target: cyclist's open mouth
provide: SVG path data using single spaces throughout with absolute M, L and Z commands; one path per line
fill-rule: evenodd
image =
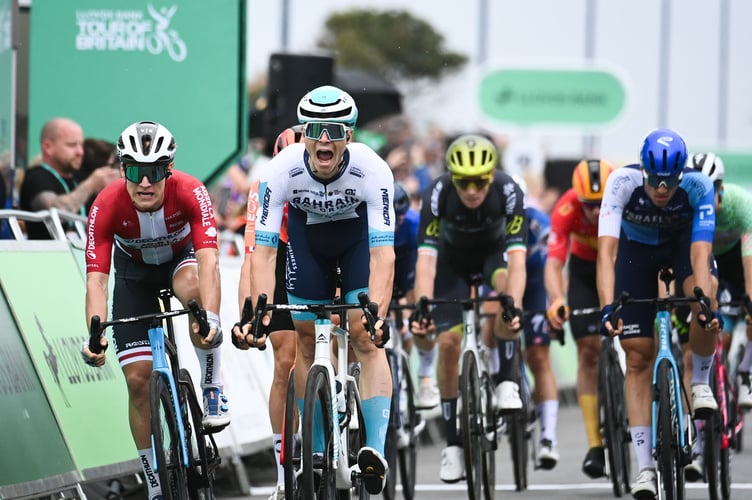
M 317 151 L 316 155 L 317 159 L 321 162 L 326 162 L 331 161 L 335 154 L 331 151 L 324 150 L 322 151 Z

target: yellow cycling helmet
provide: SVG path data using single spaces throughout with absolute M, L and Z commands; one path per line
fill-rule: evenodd
M 449 146 L 446 155 L 447 168 L 454 177 L 478 177 L 485 176 L 492 172 L 497 165 L 497 151 L 495 145 L 485 137 L 477 135 L 463 135 L 452 142 Z
M 592 160 L 584 160 L 578 163 L 573 172 L 572 179 L 572 185 L 578 197 L 582 201 L 601 201 L 605 187 L 606 181 L 609 175 L 614 169 L 612 164 L 604 160 L 590 159 Z

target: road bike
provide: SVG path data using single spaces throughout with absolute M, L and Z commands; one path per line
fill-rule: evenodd
M 429 299 L 422 296 L 416 305 L 417 321 L 430 320 L 429 305 L 454 304 L 461 305 L 463 309 L 463 344 L 460 362 L 460 430 L 463 446 L 468 496 L 470 500 L 483 499 L 488 500 L 493 498 L 495 493 L 495 452 L 498 446 L 496 413 L 493 398 L 494 387 L 488 368 L 487 362 L 480 354 L 480 304 L 485 301 L 501 301 L 505 296 L 480 297 L 479 290 L 482 280 L 482 275 L 471 275 L 468 280 L 471 290 L 470 299 Z M 513 310 L 504 308 L 503 314 L 506 315 Z
M 658 490 L 664 493 L 666 500 L 683 500 L 685 495 L 684 467 L 690 463 L 692 454 L 691 445 L 695 431 L 692 420 L 685 413 L 685 408 L 689 408 L 689 400 L 671 346 L 672 325 L 671 320 L 671 308 L 680 305 L 688 305 L 695 302 L 699 303 L 705 318 L 712 317 L 709 306 L 710 300 L 699 287 L 694 287 L 694 297 L 676 297 L 671 295 L 670 285 L 673 280 L 673 273 L 667 268 L 660 268 L 659 277 L 665 286 L 665 297 L 646 299 L 631 298 L 627 292 L 622 292 L 615 302 L 613 310 L 608 319 L 612 325 L 616 325 L 623 306 L 627 304 L 650 304 L 656 306 L 655 326 L 658 342 L 658 349 L 654 363 L 652 378 L 653 392 L 651 427 L 653 447 L 653 456 L 657 463 Z
M 193 300 L 188 303 L 189 309 L 170 310 L 171 291 L 163 290 L 159 295 L 163 312 L 102 322 L 96 315 L 91 318 L 89 348 L 94 353 L 102 352 L 100 339 L 106 328 L 115 325 L 134 323 L 149 324 L 148 334 L 153 358 L 153 369 L 150 379 L 151 436 L 155 459 L 155 472 L 159 477 L 164 500 L 201 500 L 214 498 L 213 488 L 214 476 L 221 460 L 213 435 L 202 424 L 203 416 L 189 372 L 180 366 L 172 318 L 182 315 L 192 314 L 199 322 L 201 334 L 205 336 L 210 332 L 205 311 Z
M 741 434 L 743 427 L 743 412 L 737 405 L 737 389 L 732 381 L 728 368 L 723 339 L 719 335 L 714 356 L 710 382 L 720 410 L 715 413 L 706 421 L 703 432 L 704 443 L 703 450 L 703 459 L 704 474 L 709 490 L 709 496 L 710 500 L 727 499 L 731 497 L 731 449 L 735 447 L 736 440 L 741 438 Z M 743 306 L 748 314 L 752 306 L 747 295 L 742 300 L 720 305 L 739 307 Z
M 346 312 L 351 309 L 362 309 L 373 341 L 375 337 L 376 305 L 370 301 L 367 294 L 359 293 L 359 304 L 269 304 L 265 294 L 260 294 L 254 310 L 252 333 L 262 332 L 261 319 L 268 312 L 281 311 L 314 313 L 317 317 L 314 323 L 315 347 L 314 361 L 307 376 L 299 434 L 295 432 L 293 371 L 290 376 L 283 429 L 283 463 L 285 467 L 285 499 L 347 500 L 351 498 L 366 499 L 370 496 L 365 486 L 367 475 L 361 472 L 357 464 L 357 452 L 367 443 L 358 385 L 359 363 L 348 363 L 349 339 Z M 336 334 L 337 353 L 336 370 L 332 358 L 331 335 Z M 299 456 L 294 450 L 294 434 L 300 435 L 301 447 Z M 331 319 L 331 313 L 339 314 L 341 326 L 336 326 Z M 323 447 L 316 446 L 316 436 L 320 436 Z
M 390 306 L 389 322 L 392 334 L 385 347 L 390 367 L 393 385 L 390 418 L 385 444 L 385 458 L 390 465 L 399 462 L 400 476 L 402 487 L 402 495 L 405 500 L 412 500 L 415 495 L 415 481 L 417 458 L 417 446 L 420 426 L 424 424 L 416 407 L 414 381 L 410 367 L 409 354 L 404 350 L 402 337 L 399 332 L 402 324 L 402 311 L 412 309 L 414 306 L 400 305 L 394 299 Z M 383 498 L 389 500 L 396 499 L 397 470 L 389 474 L 383 492 Z

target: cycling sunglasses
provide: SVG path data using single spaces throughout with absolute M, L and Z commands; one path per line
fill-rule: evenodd
M 341 123 L 323 122 L 310 122 L 305 125 L 304 132 L 305 139 L 320 140 L 325 131 L 330 141 L 336 141 L 345 140 L 347 136 L 348 127 Z
M 598 201 L 588 201 L 580 200 L 580 203 L 584 209 L 591 210 L 591 211 L 597 208 L 600 208 L 602 202 Z
M 458 189 L 463 191 L 467 190 L 472 186 L 477 190 L 481 190 L 488 186 L 491 182 L 492 178 L 491 174 L 486 176 L 468 177 L 462 177 L 452 176 L 452 180 L 455 185 Z
M 642 170 L 643 177 L 647 184 L 652 187 L 656 189 L 660 188 L 662 185 L 668 189 L 672 189 L 676 187 L 680 184 L 682 177 L 682 172 L 677 176 L 667 176 L 667 177 L 649 174 L 646 170 Z
M 145 175 L 151 184 L 156 184 L 167 177 L 168 169 L 168 165 L 144 165 L 133 164 L 129 165 L 124 165 L 125 176 L 127 180 L 139 184 Z

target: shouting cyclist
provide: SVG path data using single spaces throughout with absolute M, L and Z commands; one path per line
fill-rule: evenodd
M 277 485 L 269 500 L 284 499 L 284 470 L 280 461 L 283 421 L 289 373 L 295 361 L 296 345 L 294 326 L 289 312 L 279 311 L 273 315 L 268 331 L 268 335 L 273 347 L 274 367 L 272 382 L 269 394 L 269 414 L 272 430 L 272 437 L 277 469 Z M 251 294 L 250 282 L 252 271 L 252 257 L 256 242 L 256 213 L 259 203 L 259 182 L 257 179 L 251 186 L 248 196 L 246 225 L 244 237 L 245 243 L 245 256 L 241 271 L 238 292 L 241 312 L 246 298 Z M 284 304 L 288 302 L 284 286 L 286 269 L 287 229 L 287 209 L 285 208 L 281 225 L 275 269 L 276 275 L 276 283 L 273 300 L 277 304 Z M 299 126 L 284 129 L 276 138 L 273 148 L 273 157 L 288 145 L 302 141 L 302 132 Z M 250 345 L 242 338 L 235 344 L 242 350 L 250 349 Z M 268 168 L 266 163 L 260 168 Z
M 335 87 L 323 86 L 312 90 L 300 100 L 297 110 L 298 118 L 303 126 L 304 144 L 293 144 L 281 151 L 262 172 L 259 193 L 261 201 L 256 217 L 256 247 L 252 257 L 251 293 L 254 298 L 263 293 L 272 298 L 275 287 L 275 261 L 284 206 L 288 205 L 287 294 L 289 303 L 331 303 L 335 297 L 338 265 L 341 270 L 341 293 L 347 303 L 358 303 L 357 295 L 364 290 L 378 306 L 377 337 L 374 345 L 360 315 L 355 309 L 349 318 L 352 347 L 361 366 L 360 390 L 367 437 L 367 444 L 359 451 L 357 460 L 367 491 L 376 495 L 383 489 L 388 467 L 383 455 L 390 410 L 392 382 L 388 362 L 382 347 L 388 338 L 388 327 L 384 320 L 392 294 L 394 267 L 394 236 L 393 177 L 389 166 L 365 144 L 350 143 L 358 112 L 351 95 Z M 313 361 L 314 349 L 313 315 L 309 313 L 293 313 L 295 328 L 298 333 L 298 357 L 296 361 L 295 384 L 299 406 L 301 410 L 308 371 Z M 257 341 L 247 334 L 243 336 L 254 347 L 265 344 L 265 336 Z M 247 333 L 250 326 L 243 326 L 243 334 Z
M 625 291 L 638 298 L 656 297 L 658 293 L 657 272 L 662 265 L 669 265 L 673 270 L 678 295 L 693 296 L 693 287 L 698 286 L 711 298 L 716 310 L 711 269 L 713 264 L 711 248 L 715 226 L 715 213 L 712 184 L 708 178 L 695 170 L 686 167 L 687 152 L 684 140 L 674 130 L 658 129 L 647 134 L 640 153 L 640 163 L 629 165 L 615 171 L 609 176 L 601 206 L 598 236 L 597 277 L 599 300 L 602 310 L 602 327 L 611 335 L 619 335 L 626 354 L 625 392 L 631 434 L 639 472 L 632 489 L 633 496 L 639 500 L 655 498 L 657 493 L 656 474 L 652 454 L 651 417 L 650 403 L 652 399 L 651 370 L 655 352 L 654 331 L 655 309 L 649 305 L 633 304 L 625 306 L 620 320 L 613 326 L 609 320 L 615 295 Z M 699 305 L 694 303 L 689 338 L 693 361 L 691 380 L 692 404 L 696 418 L 705 418 L 718 408 L 708 382 L 719 326 L 717 317 L 706 318 L 700 311 Z
M 523 192 L 510 176 L 497 169 L 498 157 L 495 145 L 484 136 L 464 135 L 455 140 L 447 150 L 446 159 L 449 172 L 437 178 L 423 196 L 420 221 L 418 257 L 416 268 L 415 297 L 468 299 L 470 292 L 468 277 L 473 274 L 483 273 L 486 284 L 498 293 L 508 293 L 514 300 L 516 311 L 512 312 L 509 322 L 503 322 L 501 314 L 497 314 L 496 333 L 506 352 L 515 353 L 520 340 L 521 312 L 518 308 L 522 301 L 526 277 L 525 264 L 527 232 Z M 431 347 L 425 333 L 438 331 L 438 383 L 441 396 L 442 419 L 446 430 L 447 445 L 442 451 L 440 480 L 455 483 L 464 477 L 464 455 L 457 429 L 457 401 L 461 339 L 456 326 L 462 323 L 462 307 L 447 304 L 438 306 L 431 312 L 431 325 L 411 321 L 415 345 L 427 350 Z M 497 388 L 499 408 L 504 411 L 519 411 L 522 406 L 518 384 L 513 381 L 514 368 L 512 360 L 504 358 L 501 362 L 500 373 L 501 382 Z
M 121 133 L 117 147 L 124 179 L 111 183 L 96 198 L 89 214 L 88 224 L 86 318 L 98 315 L 104 322 L 108 316 L 108 280 L 113 262 L 115 273 L 112 303 L 112 318 L 123 318 L 159 312 L 159 290 L 170 289 L 183 305 L 194 299 L 207 311 L 210 332 L 204 339 L 199 334 L 199 326 L 192 317 L 190 334 L 200 365 L 204 404 L 203 426 L 214 433 L 229 424 L 230 417 L 221 377 L 221 353 L 222 333 L 218 314 L 221 296 L 216 225 L 207 189 L 199 180 L 173 168 L 176 146 L 174 138 L 167 128 L 155 122 L 143 121 L 132 124 Z M 153 473 L 150 419 L 149 382 L 152 369 L 152 357 L 147 330 L 141 323 L 113 326 L 113 343 L 128 389 L 130 427 L 147 480 L 149 498 L 159 497 L 162 493 L 158 478 Z M 82 352 L 90 365 L 101 366 L 105 363 L 105 351 L 93 355 L 85 344 Z M 103 335 L 100 344 L 106 348 L 107 340 Z
M 572 188 L 565 192 L 553 208 L 551 220 L 551 232 L 548 242 L 548 256 L 545 266 L 545 285 L 549 298 L 548 319 L 552 327 L 563 335 L 562 327 L 568 319 L 577 347 L 578 367 L 576 384 L 578 400 L 583 417 L 589 448 L 582 465 L 583 472 L 591 478 L 599 478 L 604 475 L 605 459 L 600 429 L 597 402 L 597 368 L 600 343 L 600 315 L 596 313 L 569 317 L 569 310 L 595 308 L 599 305 L 596 287 L 596 267 L 598 224 L 600 205 L 608 176 L 613 170 L 613 165 L 603 160 L 593 159 L 580 161 L 574 169 L 572 177 Z M 568 288 L 565 288 L 564 268 L 568 261 Z M 558 312 L 565 304 L 563 318 Z

